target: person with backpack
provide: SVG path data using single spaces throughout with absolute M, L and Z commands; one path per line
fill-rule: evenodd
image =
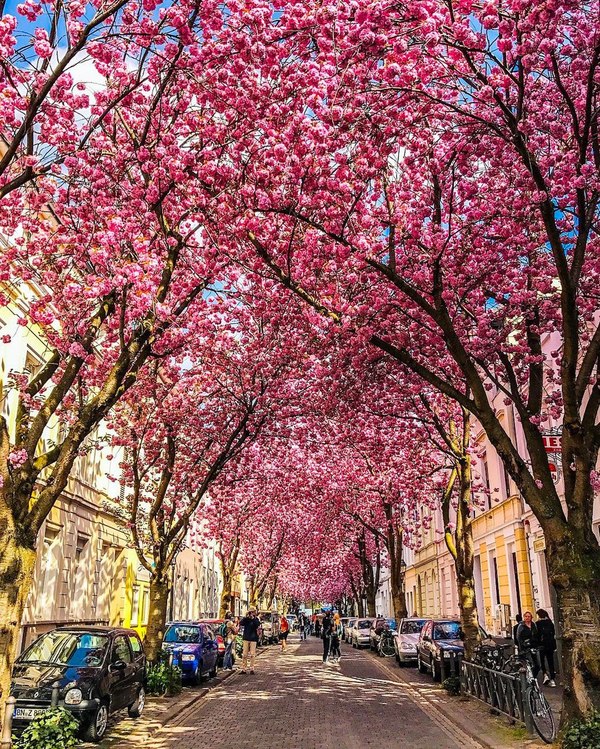
M 556 687 L 555 676 L 556 676 L 555 669 L 554 653 L 556 649 L 556 642 L 555 627 L 546 610 L 539 608 L 536 612 L 538 619 L 536 623 L 539 639 L 539 643 L 540 647 L 539 652 L 543 677 L 543 684 L 552 687 Z
M 519 657 L 530 661 L 533 671 L 533 676 L 536 677 L 540 670 L 538 651 L 540 642 L 537 624 L 533 620 L 533 614 L 528 611 L 523 614 L 523 621 L 517 626 L 516 637 Z
M 323 654 L 323 663 L 327 663 L 329 659 L 333 629 L 333 620 L 330 612 L 327 612 L 324 617 L 322 623 Z
M 340 645 L 343 629 L 339 613 L 336 612 L 333 618 L 333 622 L 331 640 L 331 658 L 333 662 L 339 662 L 341 655 Z
M 289 632 L 289 623 L 286 617 L 283 614 L 280 619 L 279 639 L 281 646 L 281 651 L 284 652 L 287 650 L 287 640 Z
M 223 670 L 233 670 L 234 656 L 234 649 L 237 633 L 237 628 L 233 620 L 233 616 L 229 613 L 225 616 L 225 622 L 221 625 L 220 632 L 225 645 L 225 652 L 223 662 Z

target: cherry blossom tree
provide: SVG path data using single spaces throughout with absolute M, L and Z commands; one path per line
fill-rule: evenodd
M 210 284 L 225 283 L 208 217 L 216 208 L 213 188 L 232 163 L 223 153 L 232 119 L 226 122 L 211 97 L 218 89 L 216 72 L 228 51 L 219 45 L 224 13 L 215 3 L 192 0 L 169 4 L 121 2 L 55 3 L 41 1 L 19 5 L 20 20 L 4 14 L 0 20 L 0 230 L 7 241 L 0 263 L 0 303 L 41 340 L 41 365 L 34 375 L 14 370 L 1 394 L 4 412 L 0 419 L 0 665 L 0 698 L 6 693 L 22 612 L 31 585 L 37 534 L 64 487 L 77 457 L 88 448 L 90 435 L 151 361 L 178 352 L 192 329 L 201 336 Z M 97 79 L 93 88 L 76 77 L 81 68 Z M 10 343 L 11 332 L 4 330 L 3 344 Z
M 249 53 L 264 66 L 264 95 L 252 101 L 258 136 L 247 144 L 246 187 L 231 200 L 243 199 L 244 219 L 231 221 L 243 263 L 262 266 L 317 313 L 380 350 L 476 417 L 545 532 L 551 582 L 556 591 L 563 634 L 563 668 L 566 686 L 566 717 L 600 705 L 600 547 L 591 527 L 600 434 L 598 422 L 600 341 L 597 297 L 599 168 L 598 112 L 599 60 L 598 3 L 553 1 L 485 3 L 429 0 L 394 6 L 345 2 L 332 6 L 290 4 L 270 31 L 278 46 L 249 41 Z M 553 480 L 543 435 L 550 428 L 561 428 L 564 499 Z M 493 405 L 496 393 L 501 393 L 523 427 L 528 454 L 521 455 Z

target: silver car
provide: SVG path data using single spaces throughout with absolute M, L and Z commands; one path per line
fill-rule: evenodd
M 356 618 L 349 618 L 344 626 L 343 633 L 343 638 L 344 642 L 351 643 L 351 635 L 352 629 L 356 621 Z
M 396 660 L 401 667 L 409 663 L 416 664 L 417 658 L 417 645 L 420 633 L 423 626 L 427 620 L 418 618 L 402 618 L 398 630 L 394 635 L 394 644 Z
M 369 645 L 370 639 L 370 632 L 372 625 L 375 620 L 374 618 L 366 619 L 368 618 L 360 618 L 356 620 L 351 632 L 351 640 L 353 648 L 358 648 Z

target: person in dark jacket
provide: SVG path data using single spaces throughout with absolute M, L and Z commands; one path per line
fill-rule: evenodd
M 241 620 L 240 625 L 243 629 L 243 649 L 241 674 L 247 674 L 248 658 L 250 661 L 250 673 L 254 675 L 254 665 L 256 654 L 257 645 L 260 639 L 259 632 L 261 628 L 261 622 L 255 610 L 249 609 L 247 615 Z
M 523 621 L 521 614 L 517 614 L 515 618 L 515 625 L 513 626 L 512 635 L 515 647 L 517 647 L 517 632 L 519 624 Z
M 533 671 L 534 678 L 536 677 L 540 669 L 538 652 L 539 642 L 539 638 L 537 626 L 533 619 L 532 612 L 526 611 L 523 616 L 523 621 L 517 626 L 516 639 L 519 656 L 530 661 Z
M 328 662 L 331 645 L 333 626 L 333 620 L 330 612 L 327 612 L 323 619 L 322 626 L 323 652 L 323 664 Z
M 543 683 L 550 687 L 555 687 L 555 666 L 554 653 L 556 649 L 555 627 L 546 610 L 539 608 L 536 612 L 538 619 L 536 623 L 539 641 L 539 652 L 543 677 Z

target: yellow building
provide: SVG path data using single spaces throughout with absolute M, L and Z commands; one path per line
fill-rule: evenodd
M 474 511 L 473 529 L 474 545 L 474 574 L 479 620 L 486 630 L 495 635 L 507 635 L 517 613 L 542 607 L 552 610 L 543 554 L 543 537 L 524 502 L 517 493 L 494 449 L 481 430 L 476 439 L 476 454 L 474 458 L 474 484 L 478 489 L 478 506 Z M 458 617 L 459 611 L 453 561 L 443 541 L 443 524 L 441 510 L 434 512 L 430 529 L 423 532 L 416 549 L 404 552 L 407 565 L 405 577 L 407 611 L 423 616 Z M 520 442 L 512 413 L 498 414 L 516 445 Z

